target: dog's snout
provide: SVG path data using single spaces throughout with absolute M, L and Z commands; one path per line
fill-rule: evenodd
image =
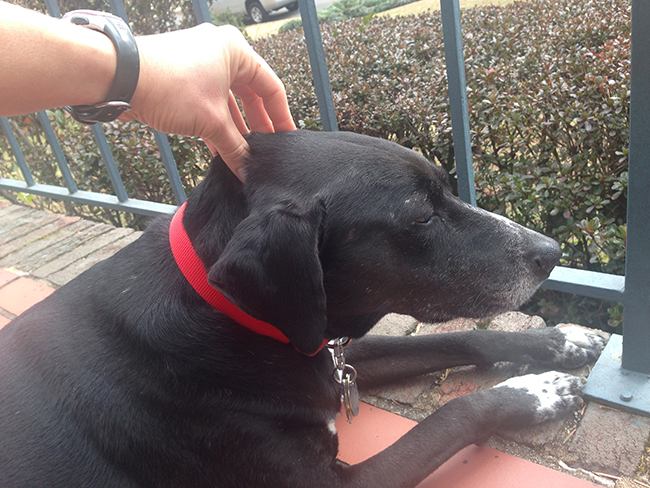
M 535 242 L 532 250 L 530 254 L 532 262 L 536 267 L 538 269 L 546 275 L 548 275 L 558 263 L 562 254 L 560 245 L 554 240 L 544 236 L 540 236 Z

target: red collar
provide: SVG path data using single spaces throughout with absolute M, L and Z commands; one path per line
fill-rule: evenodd
M 187 201 L 179 207 L 172 219 L 169 231 L 170 244 L 176 263 L 186 279 L 195 291 L 209 304 L 217 310 L 222 312 L 239 324 L 260 335 L 270 337 L 288 345 L 291 341 L 275 326 L 257 319 L 245 313 L 229 300 L 220 292 L 209 284 L 205 267 L 196 253 L 183 224 L 183 216 Z M 325 339 L 319 350 L 309 356 L 315 355 L 324 348 L 328 341 Z

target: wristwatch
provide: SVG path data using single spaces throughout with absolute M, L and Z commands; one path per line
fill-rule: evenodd
M 117 16 L 102 12 L 87 10 L 74 10 L 63 15 L 62 20 L 101 32 L 111 39 L 117 54 L 117 65 L 114 81 L 106 101 L 90 105 L 80 105 L 64 107 L 77 121 L 90 125 L 99 122 L 109 122 L 115 120 L 123 113 L 131 109 L 130 101 L 135 91 L 139 76 L 139 55 L 137 45 L 131 29 L 126 22 Z

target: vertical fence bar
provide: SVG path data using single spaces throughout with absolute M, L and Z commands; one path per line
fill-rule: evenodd
M 184 190 L 176 164 L 166 135 L 158 131 L 153 130 L 154 136 L 160 151 L 162 161 L 167 173 L 168 177 L 175 199 L 176 204 L 180 206 L 186 199 L 186 194 Z
M 120 202 L 124 202 L 129 199 L 125 188 L 112 154 L 104 133 L 99 124 L 94 124 L 90 126 L 99 149 L 102 160 L 106 168 L 114 190 L 117 197 Z
M 49 144 L 52 149 L 68 191 L 72 194 L 79 190 L 70 171 L 65 157 L 58 141 L 55 135 L 50 121 L 45 112 L 41 110 L 37 115 Z M 57 18 L 61 18 L 61 13 L 58 4 L 56 0 L 45 0 L 46 8 L 50 16 Z
M 61 17 L 61 13 L 57 3 L 56 0 L 45 0 L 45 3 L 47 11 L 49 15 L 56 18 L 60 18 Z
M 106 168 L 114 190 L 119 202 L 124 202 L 128 200 L 128 196 L 122 180 L 109 147 L 104 133 L 99 124 L 93 124 L 91 128 L 97 144 L 104 164 Z M 122 0 L 110 0 L 111 9 L 114 14 L 120 16 L 126 23 L 128 21 Z M 61 14 L 56 0 L 45 0 L 46 7 L 49 15 L 59 18 Z M 68 185 L 69 192 L 73 193 Z M 50 120 L 47 120 L 48 125 Z
M 338 127 L 330 82 L 327 68 L 326 61 L 318 19 L 317 12 L 314 0 L 298 0 L 310 62 L 323 128 L 326 131 L 337 131 Z
M 650 32 L 647 28 L 650 23 L 650 3 L 644 0 L 632 0 L 632 28 L 630 120 L 629 175 L 627 223 L 626 266 L 623 345 L 623 368 L 640 373 L 650 374 L 650 355 L 648 351 L 650 344 L 650 94 Z
M 476 201 L 472 160 L 467 97 L 460 14 L 459 0 L 441 0 L 441 9 L 445 54 L 452 125 L 454 152 L 459 195 L 461 199 L 475 206 Z
M 67 161 L 55 134 L 50 121 L 45 111 L 41 111 L 37 113 L 38 119 L 45 134 L 47 140 L 52 150 L 62 175 L 65 184 L 68 190 L 71 194 L 77 192 L 78 188 L 70 171 Z
M 5 134 L 20 170 L 27 186 L 31 186 L 35 185 L 35 181 L 29 169 L 23 153 L 7 118 L 2 116 L 0 119 L 0 126 Z
M 152 128 L 154 137 L 161 155 L 161 159 L 166 170 L 177 205 L 181 204 L 185 201 L 186 196 L 174 159 L 169 142 L 166 135 Z M 109 0 L 112 13 L 122 18 L 125 22 L 129 23 L 123 0 Z M 193 0 L 193 4 L 198 18 L 196 8 L 200 9 L 200 15 L 209 19 L 204 21 L 210 21 L 210 16 L 206 0 Z M 110 161 L 105 159 L 107 167 L 112 174 L 111 179 L 113 182 L 115 177 L 119 178 L 119 174 L 115 165 L 112 156 Z M 115 188 L 120 201 L 124 198 L 128 198 L 124 189 L 121 179 L 120 178 L 119 183 L 123 192 L 121 197 L 119 191 Z
M 583 391 L 587 398 L 620 409 L 650 416 L 650 355 L 647 350 L 650 345 L 650 95 L 650 32 L 646 29 L 650 21 L 650 4 L 645 0 L 632 0 L 630 128 L 629 145 L 629 172 L 625 284 L 622 301 L 624 306 L 623 336 L 613 335 L 593 368 Z
M 118 16 L 128 24 L 129 23 L 127 14 L 122 0 L 109 0 L 110 7 L 113 14 Z
M 208 5 L 207 0 L 192 0 L 193 9 L 197 20 L 197 24 L 208 22 L 212 23 L 212 20 Z

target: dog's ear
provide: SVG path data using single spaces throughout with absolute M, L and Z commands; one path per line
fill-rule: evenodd
M 320 228 L 325 214 L 324 206 L 319 202 L 307 210 L 302 209 L 294 202 L 285 202 L 261 211 L 254 211 L 239 224 L 221 256 L 208 272 L 208 281 L 244 312 L 277 328 L 291 341 L 292 345 L 305 354 L 315 353 L 323 342 L 326 325 L 326 299 L 319 253 Z

